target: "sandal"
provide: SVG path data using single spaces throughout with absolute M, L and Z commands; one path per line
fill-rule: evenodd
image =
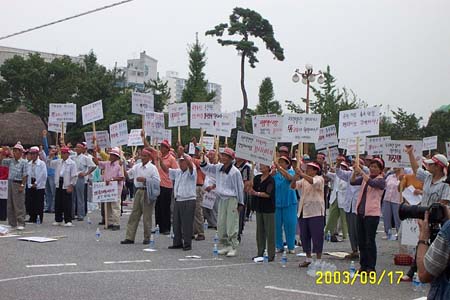
M 312 262 L 306 261 L 305 261 L 299 264 L 299 266 L 300 268 L 304 268 L 308 267 L 311 263 Z

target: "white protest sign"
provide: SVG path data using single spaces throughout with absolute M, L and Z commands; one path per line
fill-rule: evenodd
M 48 123 L 48 129 L 46 129 L 50 132 L 54 132 L 61 133 L 62 127 L 64 128 L 64 133 L 66 133 L 66 130 L 67 124 L 66 124 L 62 122 L 58 122 L 51 118 L 49 118 Z
M 127 122 L 128 121 L 125 120 L 112 124 L 109 126 L 110 130 L 110 136 L 111 146 L 114 147 L 118 147 L 123 145 L 127 145 L 128 141 L 128 133 Z
M 315 144 L 315 148 L 318 149 L 323 149 L 329 147 L 335 146 L 339 144 L 338 142 L 337 133 L 335 125 L 331 125 L 326 127 L 320 128 L 319 133 L 319 138 L 317 142 Z
M 198 128 L 207 129 L 213 126 L 213 122 L 214 114 L 218 109 L 216 105 L 212 102 L 191 102 L 190 123 L 190 128 Z
M 162 142 L 163 140 L 167 140 L 171 146 L 172 144 L 172 130 L 170 129 L 164 129 L 162 134 L 163 134 L 160 138 L 156 137 L 151 137 L 151 144 L 154 144 L 152 145 Z
M 350 138 L 348 139 L 347 140 L 347 155 L 356 155 L 357 149 L 357 139 L 355 138 Z M 366 145 L 366 139 L 364 138 L 360 138 L 359 141 L 359 154 L 364 154 Z
M 337 159 L 340 154 L 338 147 L 330 147 L 329 149 L 330 161 L 332 162 L 336 162 Z M 328 157 L 328 152 L 327 155 Z
M 76 121 L 76 104 L 70 103 L 50 103 L 49 106 L 49 119 L 51 119 L 55 122 L 63 123 L 75 123 Z
M 267 115 L 257 115 L 252 117 L 253 133 L 254 135 L 270 138 L 278 142 L 282 142 L 283 118 L 284 117 L 273 114 L 269 114 Z
M 127 145 L 130 146 L 143 146 L 144 144 L 142 140 L 141 133 L 142 129 L 131 129 L 130 133 L 128 135 L 128 141 Z
M 418 224 L 416 219 L 407 219 L 401 222 L 401 244 L 404 245 L 413 246 L 417 246 L 419 235 L 419 229 Z
M 145 132 L 147 136 L 150 136 L 160 141 L 164 139 L 164 132 L 165 128 L 164 117 L 164 113 L 160 113 L 151 111 L 146 111 L 145 114 L 144 126 Z
M 206 150 L 210 150 L 214 149 L 214 137 L 207 136 L 203 136 L 203 146 L 204 146 Z
M 204 195 L 203 199 L 202 204 L 201 206 L 206 208 L 209 209 L 213 209 L 215 202 L 217 198 L 217 195 L 214 189 L 209 192 L 205 192 Z
M 447 159 L 450 159 L 450 142 L 445 142 L 446 151 Z
M 188 154 L 193 155 L 195 154 L 195 147 L 194 143 L 190 142 L 189 145 Z
M 348 142 L 347 139 L 339 139 L 339 141 L 338 148 L 343 149 L 347 149 Z
M 315 143 L 318 141 L 320 128 L 321 116 L 320 114 L 283 114 L 283 140 L 295 143 L 301 142 L 306 143 Z
M 272 162 L 274 154 L 276 142 L 274 140 L 261 137 L 255 135 L 240 131 L 238 131 L 237 139 L 236 144 L 236 157 L 237 157 L 258 163 L 261 163 L 270 166 Z
M 151 93 L 145 93 L 133 92 L 132 95 L 132 113 L 141 115 L 145 115 L 146 110 L 147 111 L 154 111 L 154 95 Z
M 84 125 L 103 119 L 103 115 L 102 100 L 97 101 L 84 106 L 82 106 L 82 121 L 83 125 Z
M 120 200 L 118 193 L 118 186 L 117 181 L 111 181 L 108 186 L 107 184 L 106 186 L 106 182 L 93 182 L 92 185 L 92 202 L 97 203 L 114 202 L 118 202 L 116 201 Z
M 366 144 L 365 151 L 366 149 L 368 155 L 382 155 L 384 151 L 385 142 L 390 140 L 392 138 L 389 136 L 385 136 L 383 137 L 378 137 L 366 138 Z
M 229 137 L 231 136 L 231 130 L 236 127 L 236 117 L 234 113 L 214 113 L 213 121 L 211 126 L 207 128 L 207 133 L 212 135 L 216 135 L 220 136 Z
M 375 136 L 379 134 L 380 112 L 380 107 L 371 107 L 369 108 L 340 111 L 339 116 L 339 138 L 365 137 L 370 136 Z
M 96 131 L 96 137 L 97 145 L 101 148 L 110 148 L 111 146 L 109 135 L 108 131 Z M 94 148 L 92 140 L 94 133 L 92 132 L 84 132 L 85 140 L 87 144 L 87 148 L 89 149 L 93 149 Z
M 168 111 L 169 123 L 168 127 L 188 126 L 188 116 L 187 103 L 174 103 L 176 104 L 172 104 L 168 105 Z
M 0 199 L 8 199 L 8 180 L 0 180 Z
M 437 149 L 438 137 L 436 136 L 430 136 L 432 137 L 427 137 L 423 138 L 423 151 L 426 151 L 433 150 Z
M 411 166 L 408 155 L 405 151 L 405 145 L 412 145 L 414 149 L 414 156 L 420 167 L 422 160 L 422 146 L 423 144 L 421 140 L 413 141 L 387 140 L 385 144 L 383 156 L 385 162 L 385 166 L 393 168 L 394 167 L 403 168 Z

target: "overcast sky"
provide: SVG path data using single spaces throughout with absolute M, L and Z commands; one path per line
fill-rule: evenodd
M 306 87 L 300 83 L 294 84 L 291 79 L 294 70 L 308 63 L 313 65 L 315 70 L 324 69 L 329 65 L 339 87 L 346 87 L 354 90 L 359 97 L 371 106 L 378 104 L 394 109 L 401 107 L 427 119 L 432 111 L 444 104 L 450 104 L 450 17 L 450 1 L 392 0 L 361 1 L 357 0 L 323 0 L 305 1 L 295 0 L 247 1 L 167 0 L 161 1 L 135 0 L 126 4 L 19 36 L 0 41 L 0 45 L 71 55 L 85 54 L 91 49 L 97 54 L 99 62 L 110 68 L 117 62 L 119 66 L 125 65 L 128 58 L 137 58 L 142 49 L 158 60 L 158 72 L 163 76 L 167 70 L 177 71 L 186 78 L 188 72 L 187 45 L 195 41 L 195 32 L 199 32 L 200 41 L 207 47 L 207 65 L 205 71 L 208 80 L 222 85 L 222 107 L 225 112 L 242 108 L 242 97 L 239 83 L 240 61 L 233 47 L 221 47 L 213 37 L 204 37 L 204 32 L 219 23 L 226 22 L 234 7 L 239 6 L 256 10 L 273 25 L 276 37 L 284 49 L 286 59 L 282 62 L 274 60 L 272 55 L 260 43 L 259 62 L 254 70 L 247 67 L 246 82 L 251 108 L 257 104 L 258 88 L 264 77 L 269 76 L 273 79 L 276 100 L 298 100 L 306 94 Z M 33 1 L 15 0 L 1 0 L 0 5 L 0 36 L 8 34 L 112 3 L 118 0 L 37 0 Z

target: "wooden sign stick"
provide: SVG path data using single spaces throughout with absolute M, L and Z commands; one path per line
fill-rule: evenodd
M 360 167 L 359 160 L 360 155 L 359 154 L 359 144 L 360 138 L 358 137 L 356 137 L 356 166 Z

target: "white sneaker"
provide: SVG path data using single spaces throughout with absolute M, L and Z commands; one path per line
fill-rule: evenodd
M 235 257 L 237 252 L 237 250 L 235 249 L 231 249 L 227 254 L 226 256 L 229 257 Z
M 287 254 L 296 254 L 295 250 L 293 249 L 289 250 L 287 250 Z
M 17 230 L 21 231 L 25 229 L 25 227 L 23 226 L 19 226 L 18 225 Z
M 65 227 L 73 227 L 73 226 L 72 222 L 68 222 L 63 225 Z
M 219 255 L 227 255 L 227 253 L 233 249 L 231 248 L 233 247 L 229 246 L 227 247 L 226 247 L 222 249 L 221 248 L 218 252 Z
M 55 226 L 61 226 L 62 224 L 62 222 L 53 222 L 52 225 Z

